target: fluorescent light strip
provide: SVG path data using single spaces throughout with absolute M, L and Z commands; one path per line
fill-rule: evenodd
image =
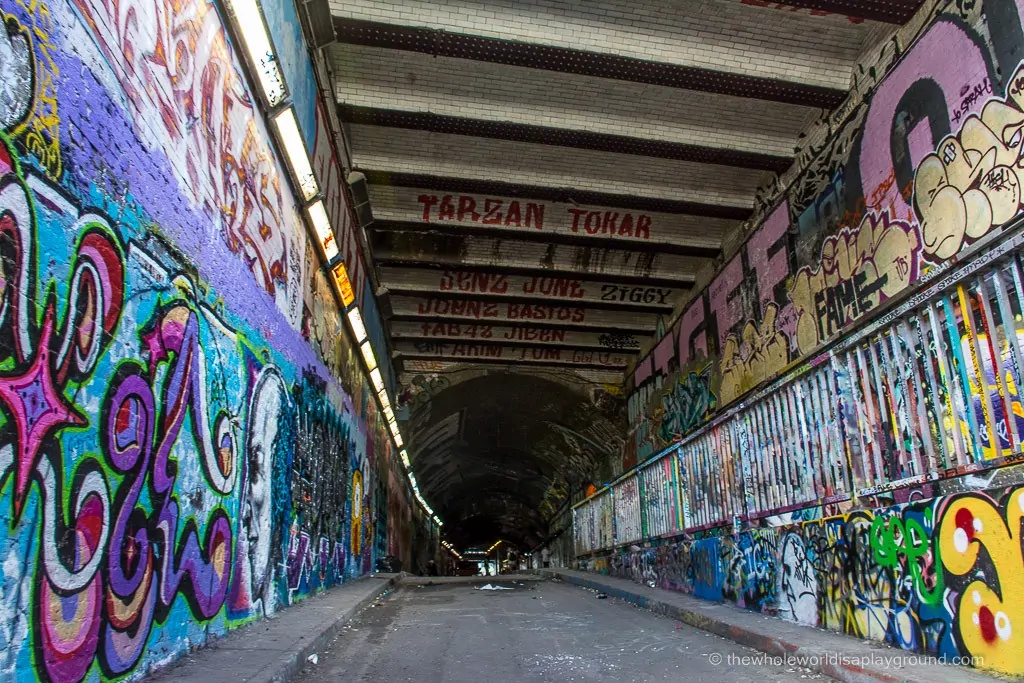
M 299 184 L 304 201 L 310 201 L 317 193 L 319 189 L 316 177 L 312 169 L 302 136 L 299 130 L 294 108 L 290 107 L 276 116 L 274 121 L 286 155 Z
M 265 97 L 271 109 L 280 104 L 287 94 L 283 76 L 257 0 L 228 0 L 250 61 L 256 73 Z M 311 201 L 320 190 L 306 147 L 299 129 L 294 108 L 290 106 L 273 118 L 281 145 L 305 201 Z M 366 329 L 358 308 L 352 308 L 347 315 L 351 328 L 358 344 L 397 447 L 402 449 L 404 443 L 372 348 L 367 338 Z M 340 255 L 323 200 L 318 200 L 307 208 L 307 215 L 314 228 L 328 263 Z M 334 268 L 335 280 L 342 292 L 343 302 L 347 307 L 354 301 L 344 264 L 340 263 Z M 420 494 L 415 478 L 410 469 L 409 474 L 416 497 L 438 525 L 442 523 Z M 405 468 L 411 467 L 406 450 L 400 450 L 400 454 Z
M 286 95 L 284 78 L 278 66 L 278 61 L 272 46 L 271 40 L 257 0 L 229 0 L 231 10 L 235 16 L 237 26 L 251 65 L 256 74 L 265 98 L 272 109 L 283 101 Z
M 356 339 L 356 343 L 360 344 L 367 339 L 366 329 L 364 325 L 358 308 L 351 308 L 348 313 L 347 316 L 354 335 Z
M 325 207 L 322 200 L 318 200 L 317 202 L 308 207 L 307 212 L 316 232 L 321 245 L 328 263 L 338 256 L 339 252 Z
M 378 366 L 372 347 L 368 339 L 360 345 L 360 350 L 368 370 L 375 370 Z
M 371 370 L 370 373 L 370 378 L 372 383 L 375 390 L 379 393 L 384 390 L 384 385 L 381 373 L 379 367 Z

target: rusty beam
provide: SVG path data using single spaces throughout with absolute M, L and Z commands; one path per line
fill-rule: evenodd
M 747 220 L 752 214 L 752 208 L 674 200 L 640 195 L 624 195 L 548 186 L 533 186 L 497 181 L 397 172 L 360 167 L 356 169 L 364 174 L 371 185 L 426 189 L 442 192 L 502 196 L 543 200 L 571 204 L 680 214 L 739 221 Z
M 462 270 L 473 267 L 491 267 L 510 274 L 523 274 L 527 270 L 543 270 L 550 276 L 562 276 L 596 280 L 633 279 L 640 285 L 650 278 L 676 282 L 676 286 L 693 284 L 698 273 L 711 262 L 707 259 L 660 253 L 639 253 L 623 249 L 578 247 L 521 241 L 496 237 L 449 236 L 418 232 L 372 233 L 371 246 L 376 263 L 410 265 L 431 264 L 453 270 Z
M 430 357 L 474 361 L 479 358 L 504 360 L 508 362 L 523 362 L 548 361 L 574 364 L 578 362 L 596 363 L 602 367 L 616 368 L 628 365 L 639 351 L 630 350 L 599 348 L 579 348 L 564 344 L 531 345 L 527 344 L 507 344 L 500 340 L 434 340 L 397 340 L 394 344 L 393 356 L 398 357 Z
M 539 268 L 519 267 L 513 264 L 508 266 L 462 264 L 454 266 L 450 264 L 406 260 L 399 257 L 395 258 L 378 256 L 373 260 L 377 266 L 407 267 L 432 271 L 477 273 L 498 275 L 505 274 L 513 274 L 521 276 L 538 277 L 565 276 L 588 280 L 594 278 L 594 274 Z M 633 276 L 622 276 L 610 274 L 598 276 L 602 281 L 625 285 L 644 285 L 671 288 L 692 287 L 693 282 L 689 280 L 683 281 L 672 279 L 641 275 Z
M 586 350 L 569 351 L 545 347 L 490 347 L 479 344 L 446 344 L 436 343 L 427 351 L 406 348 L 404 342 L 396 345 L 395 357 L 400 359 L 421 360 L 443 360 L 474 364 L 478 363 L 507 365 L 515 367 L 526 365 L 531 366 L 615 370 L 624 371 L 631 360 L 631 356 L 613 352 Z
M 920 7 L 924 0 L 789 0 L 785 3 L 777 3 L 758 0 L 744 0 L 748 5 L 769 6 L 783 4 L 808 9 L 845 15 L 850 17 L 901 25 L 909 20 Z
M 549 345 L 570 348 L 613 350 L 629 353 L 638 353 L 642 344 L 651 338 L 650 334 L 629 334 L 569 329 L 538 328 L 519 325 L 494 325 L 483 323 L 444 323 L 427 320 L 417 322 L 393 320 L 390 325 L 392 340 L 466 342 L 495 340 L 509 346 L 545 346 Z
M 571 276 L 543 275 L 535 276 L 507 273 L 494 274 L 455 270 L 436 271 L 404 267 L 381 266 L 378 271 L 381 285 L 391 293 L 421 295 L 425 294 L 496 301 L 543 302 L 597 308 L 630 310 L 649 309 L 669 314 L 691 288 L 689 284 L 668 287 L 645 284 L 626 285 Z
M 694 244 L 677 244 L 660 241 L 610 239 L 605 237 L 582 234 L 571 234 L 550 232 L 516 231 L 512 237 L 526 241 L 541 242 L 571 246 L 602 248 L 612 247 L 644 253 L 665 253 L 703 258 L 716 258 L 721 255 L 721 248 Z M 464 235 L 490 237 L 503 229 L 483 225 L 452 222 L 417 223 L 402 221 L 379 220 L 374 222 L 370 228 L 371 231 L 428 232 L 454 236 Z
M 589 330 L 609 333 L 650 334 L 656 329 L 658 315 L 647 311 L 629 311 L 586 308 L 569 304 L 549 303 L 537 304 L 514 302 L 486 301 L 439 296 L 417 296 L 396 295 L 389 297 L 392 310 L 391 320 L 407 321 L 421 323 L 427 321 L 490 325 L 513 325 L 538 328 Z

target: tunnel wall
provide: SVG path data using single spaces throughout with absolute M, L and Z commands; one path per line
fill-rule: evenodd
M 663 542 L 644 547 L 629 547 L 580 559 L 581 568 L 773 615 L 803 625 L 827 629 L 938 657 L 947 663 L 961 662 L 1018 676 L 1024 668 L 1018 625 L 1024 618 L 1024 568 L 1019 531 L 1024 514 L 1024 487 L 1017 485 L 937 496 L 929 489 L 910 491 L 911 502 L 839 513 L 840 506 L 827 505 L 772 520 L 775 526 Z
M 960 149 L 978 152 L 1000 128 L 1021 115 L 1022 13 L 1020 0 L 987 0 L 975 3 L 932 1 L 905 27 L 854 69 L 853 93 L 846 103 L 804 132 L 793 169 L 760 190 L 755 220 L 744 226 L 745 239 L 636 365 L 628 380 L 629 437 L 623 460 L 627 469 L 697 429 L 746 392 L 810 357 L 826 343 L 835 341 L 893 299 L 946 269 L 959 253 L 1020 214 L 1020 186 L 1024 173 L 1003 175 L 1016 161 L 1016 148 L 1000 142 L 998 162 L 985 161 L 987 173 L 972 174 L 962 155 L 946 166 L 938 147 L 947 138 Z M 1005 103 L 1005 107 L 990 107 L 988 120 L 979 117 L 989 102 Z M 981 187 L 969 190 L 978 175 L 986 178 Z
M 215 5 L 207 2 L 0 0 L 0 293 L 0 679 L 69 681 L 136 678 L 212 638 L 370 570 L 376 556 L 388 551 L 411 559 L 410 526 L 416 523 L 385 428 L 345 335 L 329 282 L 303 224 Z M 331 154 L 320 112 L 303 112 L 322 175 Z M 332 211 L 348 212 L 336 167 Z
M 795 168 L 761 192 L 757 213 L 738 247 L 635 368 L 629 399 L 629 437 L 623 465 L 641 464 L 574 510 L 574 541 L 581 568 L 617 575 L 927 654 L 976 657 L 974 664 L 1014 675 L 1024 674 L 1019 593 L 1024 585 L 1021 545 L 1023 411 L 1019 390 L 1024 377 L 1021 272 L 1021 135 L 1024 124 L 1024 2 L 986 0 L 980 3 L 926 2 L 917 17 L 855 70 L 852 99 L 806 132 Z

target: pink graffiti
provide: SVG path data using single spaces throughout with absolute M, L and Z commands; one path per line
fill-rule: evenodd
M 734 297 L 733 292 L 743 284 L 743 273 L 742 262 L 739 254 L 736 254 L 712 282 L 708 290 L 708 296 L 712 315 L 717 322 L 719 350 L 724 348 L 725 341 L 733 327 L 743 319 L 743 312 L 742 301 L 739 296 Z
M 749 262 L 757 277 L 759 297 L 762 314 L 768 304 L 774 301 L 774 290 L 777 284 L 784 281 L 789 272 L 788 254 L 784 239 L 789 225 L 789 210 L 788 203 L 783 201 L 771 214 L 749 240 L 746 247 Z M 778 245 L 774 254 L 768 253 Z
M 694 356 L 691 350 L 691 338 L 693 350 L 705 355 L 707 351 L 706 344 L 706 335 L 702 333 L 694 339 L 693 334 L 704 321 L 704 314 L 703 297 L 699 297 L 691 304 L 682 316 L 679 323 L 677 340 L 678 346 L 678 356 L 680 368 Z
M 862 145 L 860 166 L 865 197 L 870 197 L 878 203 L 871 208 L 889 208 L 889 215 L 897 219 L 911 218 L 913 213 L 896 184 L 890 181 L 894 174 L 891 145 L 881 142 L 890 140 L 898 106 L 902 97 L 914 83 L 927 79 L 935 82 L 947 96 L 947 103 L 955 103 L 956 95 L 971 88 L 973 84 L 984 81 L 988 76 L 985 57 L 979 48 L 958 25 L 948 21 L 938 21 L 917 43 L 901 62 L 888 75 L 873 96 L 862 134 L 862 139 L 876 142 Z M 926 154 L 919 144 L 911 148 L 914 157 L 909 161 L 915 169 Z M 948 55 L 956 55 L 956 68 L 948 68 Z M 885 196 L 875 197 L 875 189 L 887 185 Z M 949 111 L 950 125 L 955 128 L 953 120 L 954 112 Z M 983 102 L 979 101 L 973 109 L 978 111 Z M 932 140 L 928 153 L 939 140 Z

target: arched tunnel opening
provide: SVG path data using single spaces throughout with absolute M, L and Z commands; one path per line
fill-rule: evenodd
M 512 372 L 494 372 L 459 381 L 428 397 L 410 396 L 409 420 L 412 430 L 407 449 L 421 490 L 445 524 L 445 537 L 457 547 L 488 546 L 500 538 L 527 550 L 538 547 L 557 531 L 551 524 L 574 499 L 578 501 L 589 484 L 612 476 L 624 442 L 625 418 L 624 401 L 607 396 L 606 390 L 562 378 Z

